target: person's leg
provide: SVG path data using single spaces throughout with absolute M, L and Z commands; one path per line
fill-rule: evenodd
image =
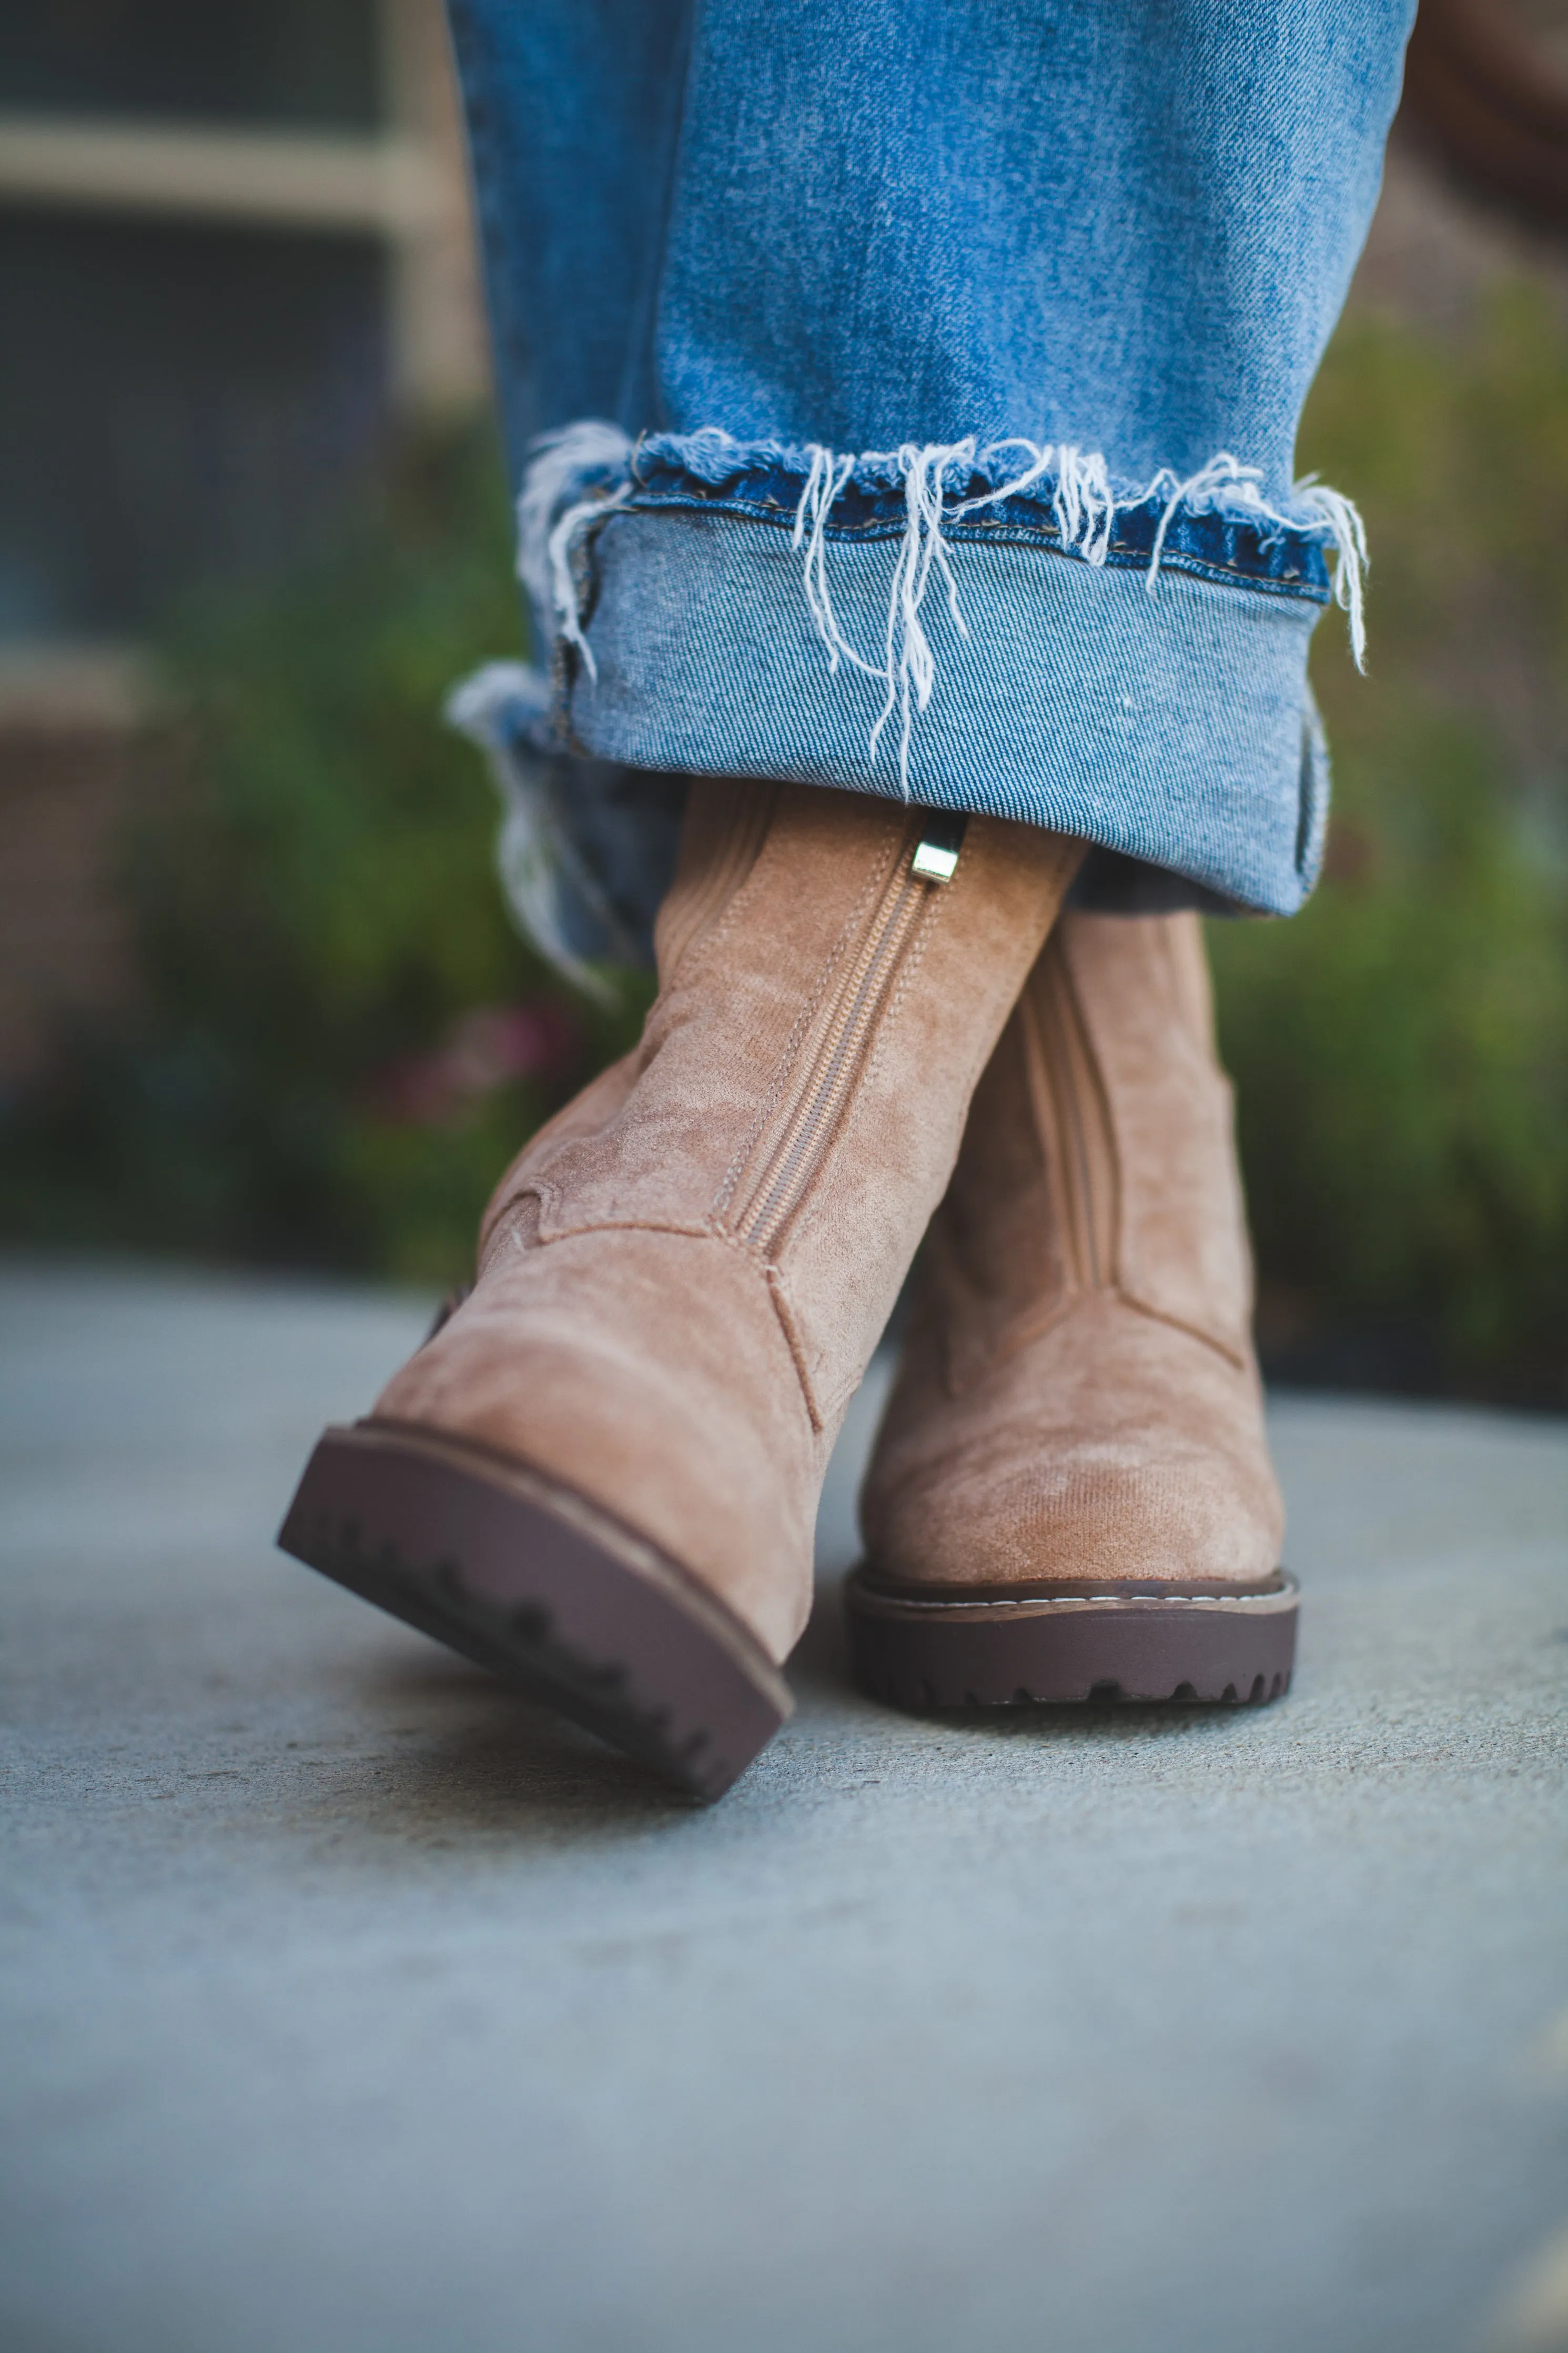
M 1343 502 L 1289 481 L 1295 417 L 1370 214 L 1408 0 L 1354 12 L 1268 0 L 1083 12 L 1031 0 L 775 10 L 748 0 L 681 7 L 454 0 L 520 497 L 522 568 L 552 651 L 552 712 L 515 676 L 467 705 L 476 731 L 552 760 L 550 815 L 614 777 L 623 854 L 643 843 L 635 775 L 706 777 L 665 930 L 661 994 L 641 1050 L 525 1154 L 489 1238 L 478 1289 L 359 1428 L 322 1442 L 285 1531 L 292 1548 L 712 1792 L 765 1736 L 784 1702 L 773 1671 L 803 1618 L 812 1508 L 830 1436 L 952 1165 L 974 1080 L 1038 951 L 1083 842 L 1087 892 L 1128 905 L 1188 898 L 1289 910 L 1310 884 L 1322 817 L 1321 765 L 1303 678 L 1306 636 L 1354 538 Z M 972 814 L 951 881 L 951 849 L 920 810 Z M 761 793 L 768 813 L 749 872 L 735 854 Z
M 929 1237 L 902 1364 L 861 1498 L 868 1556 L 848 1593 L 858 1673 L 871 1691 L 912 1706 L 1089 1697 L 1268 1700 L 1289 1683 L 1297 1593 L 1279 1567 L 1283 1512 L 1268 1459 L 1250 1335 L 1250 1260 L 1232 1143 L 1230 1092 L 1215 1059 L 1207 971 L 1196 917 L 1124 918 L 1068 913 L 1037 963 L 976 1093 L 952 1184 Z
M 638 5 L 628 0 L 451 0 L 474 142 L 500 377 L 542 640 L 554 645 L 557 743 L 645 772 L 778 776 L 1032 820 L 1088 840 L 1086 904 L 1228 903 L 1288 913 L 1311 887 L 1327 786 L 1304 677 L 1307 641 L 1336 571 L 1349 593 L 1355 524 L 1341 501 L 1292 479 L 1296 420 L 1371 217 L 1413 0 L 1144 0 L 1102 8 L 1044 0 L 816 0 Z

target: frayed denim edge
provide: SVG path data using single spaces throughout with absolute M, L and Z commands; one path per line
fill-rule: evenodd
M 614 989 L 570 944 L 563 892 L 573 892 L 604 934 L 606 955 L 615 962 L 637 962 L 639 944 L 626 937 L 561 819 L 552 786 L 563 756 L 552 741 L 551 681 L 543 674 L 513 660 L 487 663 L 454 688 L 444 705 L 447 723 L 485 752 L 502 809 L 496 860 L 504 894 L 521 930 L 561 974 L 596 1003 L 612 1002 Z
M 1019 438 L 981 446 L 974 438 L 881 452 L 837 453 L 821 445 L 742 444 L 716 427 L 688 436 L 650 436 L 635 444 L 617 426 L 589 418 L 540 438 L 518 503 L 519 573 L 543 626 L 575 652 L 591 679 L 597 674 L 584 627 L 590 537 L 614 512 L 633 503 L 647 473 L 662 468 L 712 485 L 761 470 L 782 485 L 800 482 L 790 533 L 801 558 L 803 598 L 832 674 L 844 663 L 881 684 L 885 699 L 868 736 L 872 755 L 890 722 L 899 728 L 900 785 L 908 798 L 910 731 L 934 689 L 937 665 L 921 613 L 934 577 L 939 582 L 955 628 L 968 636 L 944 529 L 1025 499 L 1049 513 L 1061 552 L 1100 567 L 1110 558 L 1118 515 L 1143 508 L 1158 515 L 1145 568 L 1149 594 L 1156 593 L 1171 533 L 1182 519 L 1217 514 L 1266 546 L 1286 537 L 1333 552 L 1332 598 L 1347 613 L 1353 659 L 1364 670 L 1365 528 L 1352 501 L 1310 477 L 1293 486 L 1290 513 L 1269 506 L 1261 494 L 1261 473 L 1223 451 L 1185 479 L 1164 468 L 1142 487 L 1113 485 L 1103 456 L 1069 444 L 1037 444 Z M 834 608 L 829 558 L 835 509 L 852 495 L 886 501 L 889 492 L 901 503 L 895 554 L 882 646 L 868 654 L 847 638 Z

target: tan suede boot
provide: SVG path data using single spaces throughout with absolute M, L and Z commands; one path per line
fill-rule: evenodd
M 954 1178 L 929 1238 L 903 1361 L 861 1497 L 867 1560 L 847 1588 L 858 1674 L 872 1694 L 917 1706 L 1088 1698 L 1268 1700 L 1289 1685 L 1298 1592 L 1278 1563 L 1284 1514 L 1268 1458 L 1250 1331 L 1251 1268 L 1232 1137 L 1230 1090 L 1215 1057 L 1207 965 L 1196 917 L 1117 919 L 1070 912 L 1056 928 L 977 1090 Z
M 605 1074 L 533 1140 L 504 1178 L 485 1218 L 475 1290 L 389 1386 L 366 1421 L 329 1431 L 316 1450 L 279 1537 L 287 1549 L 711 1797 L 730 1784 L 789 1712 L 779 1672 L 811 1604 L 814 1516 L 830 1446 L 954 1161 L 972 1091 L 1051 924 L 1081 846 L 1019 824 L 950 818 L 824 788 L 695 783 L 679 871 L 658 926 L 660 991 L 637 1051 Z

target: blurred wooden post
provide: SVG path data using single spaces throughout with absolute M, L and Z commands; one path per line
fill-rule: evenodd
M 387 256 L 392 402 L 405 419 L 438 418 L 471 409 L 484 396 L 488 365 L 459 112 L 442 0 L 373 0 L 382 80 L 381 122 L 372 132 L 309 130 L 111 114 L 0 111 L 0 207 L 280 231 L 301 237 L 358 235 L 381 240 Z M 0 1090 L 27 1082 L 46 1060 L 52 1022 L 59 1016 L 100 1011 L 134 997 L 134 973 L 114 868 L 124 821 L 167 781 L 178 761 L 167 715 L 158 712 L 134 645 L 24 641 L 0 648 Z
M 437 415 L 471 408 L 483 395 L 489 364 L 482 322 L 461 122 L 444 11 L 437 0 L 378 0 L 386 121 L 400 147 L 425 159 L 430 200 L 393 228 L 393 320 L 396 395 L 401 407 Z

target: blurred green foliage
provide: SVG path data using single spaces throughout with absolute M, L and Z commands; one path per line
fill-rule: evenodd
M 1373 315 L 1347 320 L 1330 353 L 1303 424 L 1302 461 L 1357 499 L 1371 534 L 1369 678 L 1355 676 L 1333 617 L 1319 631 L 1313 671 L 1334 754 L 1334 804 L 1324 881 L 1305 912 L 1288 924 L 1210 924 L 1225 1054 L 1238 1084 L 1240 1132 L 1259 1262 L 1262 1334 L 1283 1370 L 1554 1404 L 1568 1404 L 1568 339 L 1542 298 L 1507 289 L 1460 353 Z
M 172 703 L 182 714 L 175 786 L 126 844 L 125 887 L 133 908 L 145 1000 L 131 1021 L 75 1029 L 47 1088 L 12 1114 L 0 1212 L 11 1232 L 58 1242 L 99 1242 L 361 1270 L 445 1282 L 470 1266 L 476 1218 L 500 1170 L 541 1118 L 635 1027 L 640 1007 L 631 1000 L 619 1019 L 586 1016 L 512 930 L 494 879 L 495 800 L 478 754 L 442 724 L 445 692 L 478 659 L 515 650 L 520 628 L 504 486 L 488 430 L 403 450 L 371 509 L 289 578 L 245 596 L 210 597 L 176 625 L 165 651 Z M 400 1066 L 439 1053 L 465 1009 L 523 1003 L 553 1011 L 544 1029 L 563 1044 L 534 1076 L 483 1088 L 432 1119 L 387 1108 Z
M 1568 339 L 1541 300 L 1508 292 L 1461 353 L 1373 316 L 1347 320 L 1331 352 L 1306 419 L 1302 459 L 1362 503 L 1372 536 L 1371 678 L 1353 674 L 1336 617 L 1320 630 L 1313 667 L 1335 754 L 1335 809 L 1324 883 L 1293 923 L 1209 926 L 1258 1249 L 1264 1338 L 1284 1371 L 1550 1403 L 1568 1403 Z M 184 786 L 141 826 L 126 867 L 147 986 L 133 1020 L 68 1038 L 51 1084 L 12 1113 L 0 1213 L 10 1231 L 447 1280 L 468 1266 L 477 1211 L 498 1171 L 539 1118 L 633 1033 L 646 998 L 631 983 L 615 1018 L 584 1014 L 513 934 L 493 878 L 494 804 L 477 755 L 441 724 L 444 691 L 465 670 L 517 642 L 505 494 L 487 433 L 404 452 L 373 512 L 293 576 L 247 598 L 207 603 L 170 644 L 171 683 L 184 717 Z M 534 1071 L 413 1117 L 385 1074 L 439 1053 L 472 1008 L 522 1005 L 576 1024 L 577 1045 Z

